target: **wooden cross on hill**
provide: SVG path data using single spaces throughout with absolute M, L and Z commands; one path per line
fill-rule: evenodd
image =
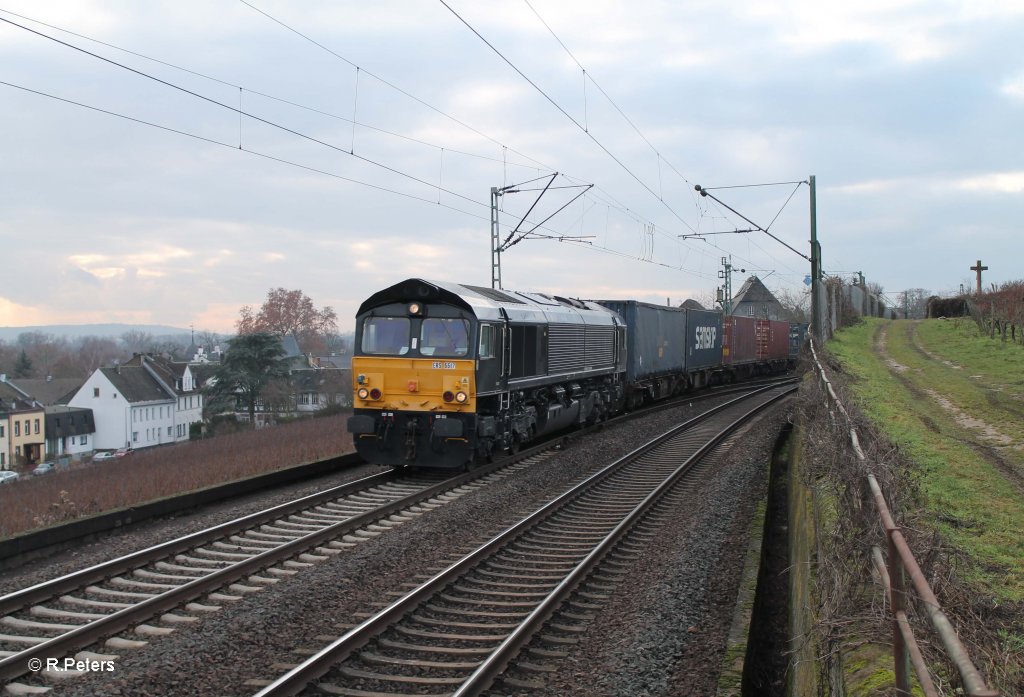
M 982 271 L 990 269 L 988 266 L 982 266 L 980 259 L 977 262 L 976 266 L 970 267 L 970 270 L 975 271 L 977 280 L 977 294 L 980 295 L 982 291 L 982 281 L 981 277 Z

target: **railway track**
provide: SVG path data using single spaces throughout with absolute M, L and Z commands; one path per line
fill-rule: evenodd
M 74 658 L 87 661 L 115 660 L 117 652 L 142 646 L 147 640 L 196 621 L 199 615 L 213 611 L 367 540 L 488 483 L 492 478 L 510 476 L 524 465 L 506 461 L 453 477 L 432 473 L 384 472 L 183 537 L 0 597 L 0 685 L 41 670 L 43 677 L 67 677 L 75 671 L 65 669 L 63 659 L 79 649 L 105 641 L 103 650 L 78 653 Z M 9 683 L 8 692 L 32 691 L 41 687 Z M 130 637 L 115 636 L 130 629 Z
M 500 679 L 510 690 L 531 686 L 532 674 L 544 674 L 545 662 L 558 659 L 599 606 L 605 591 L 628 571 L 629 547 L 642 544 L 647 532 L 637 528 L 713 448 L 752 416 L 797 389 L 792 384 L 762 387 L 685 423 L 607 467 L 514 526 L 421 583 L 403 597 L 350 630 L 310 658 L 263 687 L 257 697 L 275 697 L 300 693 L 315 681 L 317 693 L 367 697 L 409 694 L 478 695 Z M 538 634 L 544 637 L 519 660 L 513 672 L 505 671 Z

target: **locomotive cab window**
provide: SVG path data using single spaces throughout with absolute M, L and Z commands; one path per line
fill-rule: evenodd
M 390 355 L 407 355 L 410 345 L 410 319 L 403 317 L 370 317 L 364 320 L 361 347 L 362 351 L 367 354 Z
M 466 320 L 457 318 L 427 318 L 422 321 L 421 327 L 419 352 L 425 356 L 443 356 L 447 357 L 466 356 L 469 352 L 469 324 Z
M 494 329 L 493 325 L 482 324 L 480 327 L 480 337 L 478 355 L 479 358 L 484 359 L 492 358 L 495 356 L 494 349 Z

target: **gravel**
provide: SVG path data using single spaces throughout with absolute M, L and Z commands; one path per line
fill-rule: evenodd
M 703 403 L 643 417 L 576 441 L 557 455 L 516 475 L 491 484 L 281 582 L 203 617 L 199 624 L 155 640 L 143 649 L 122 653 L 112 673 L 98 673 L 58 684 L 52 695 L 250 695 L 257 689 L 243 684 L 250 679 L 272 679 L 284 671 L 270 669 L 274 663 L 298 663 L 294 648 L 318 649 L 360 620 L 356 613 L 372 612 L 406 590 L 401 584 L 446 563 L 454 550 L 467 551 L 550 500 L 551 496 L 708 406 Z M 617 594 L 550 682 L 550 694 L 708 694 L 695 688 L 695 671 L 715 677 L 732 611 L 732 604 L 746 546 L 744 536 L 756 500 L 763 495 L 768 456 L 782 417 L 769 417 L 741 441 L 714 476 L 694 497 L 701 502 L 667 525 L 649 548 L 628 588 Z M 268 496 L 224 507 L 232 511 L 207 512 L 160 523 L 103 541 L 100 549 L 85 548 L 63 564 L 81 566 L 217 522 L 271 504 Z M 54 565 L 24 571 L 16 580 L 5 575 L 0 583 L 16 586 L 56 574 Z M 291 496 L 278 491 L 273 499 Z

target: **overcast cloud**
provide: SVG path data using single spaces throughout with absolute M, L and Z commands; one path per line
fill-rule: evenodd
M 778 290 L 803 291 L 808 262 L 762 232 L 706 235 L 751 227 L 746 221 L 694 193 L 693 184 L 717 187 L 817 179 L 818 228 L 826 272 L 850 277 L 859 270 L 891 294 L 913 287 L 947 294 L 975 281 L 969 266 L 982 259 L 986 284 L 1022 278 L 1018 260 L 1024 205 L 1024 2 L 1009 2 L 571 2 L 547 0 L 448 3 L 549 98 L 544 97 L 439 1 L 352 2 L 251 0 L 251 4 L 309 38 L 304 38 L 240 1 L 1 0 L 0 16 L 231 107 L 226 108 L 0 21 L 0 81 L 190 134 L 185 136 L 0 84 L 0 325 L 109 322 L 155 323 L 231 332 L 241 305 L 259 305 L 270 287 L 296 288 L 338 312 L 342 329 L 350 329 L 357 304 L 372 292 L 409 276 L 490 285 L 489 189 L 563 172 L 554 185 L 596 185 L 536 231 L 553 239 L 527 239 L 503 254 L 503 286 L 583 297 L 631 297 L 657 302 L 713 295 L 723 255 Z M 716 196 L 802 253 L 810 253 L 807 185 L 714 190 Z M 534 201 L 535 192 L 505 195 L 500 216 L 503 239 Z M 537 223 L 571 199 L 577 190 L 559 189 L 546 194 L 529 218 Z M 216 81 L 45 26 L 40 21 L 207 76 Z M 533 12 L 531 5 L 572 53 L 571 57 Z

